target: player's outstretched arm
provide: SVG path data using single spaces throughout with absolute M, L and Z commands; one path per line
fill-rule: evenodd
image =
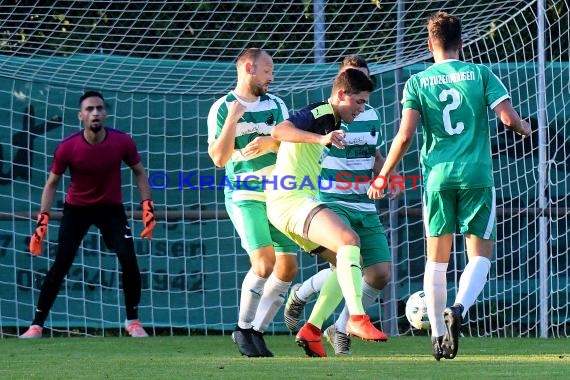
M 386 159 L 382 155 L 378 149 L 377 149 L 375 153 L 375 160 L 373 169 L 374 177 L 379 176 L 381 170 L 384 164 Z M 403 190 L 400 186 L 390 186 L 387 188 L 391 189 L 387 192 L 389 200 L 397 199 L 401 194 Z M 400 175 L 396 172 L 394 172 L 394 175 Z
M 494 110 L 497 116 L 504 125 L 518 134 L 524 136 L 530 135 L 531 131 L 531 126 L 526 120 L 522 120 L 519 115 L 514 109 L 511 104 L 510 100 L 506 99 L 497 105 Z
M 148 183 L 148 177 L 144 168 L 141 162 L 131 166 L 131 168 L 135 176 L 135 180 L 137 187 L 139 191 L 141 200 L 151 199 L 151 191 L 150 187 Z
M 61 176 L 50 172 L 42 193 L 40 211 L 37 217 L 37 225 L 30 239 L 29 249 L 33 256 L 41 256 L 42 244 L 48 229 L 49 219 L 50 215 L 49 212 L 54 201 L 57 187 Z
M 404 109 L 402 112 L 402 117 L 399 130 L 394 139 L 391 145 L 389 152 L 377 178 L 373 182 L 367 193 L 370 199 L 380 199 L 384 197 L 384 190 L 387 185 L 385 182 L 393 172 L 398 164 L 405 154 L 411 143 L 414 135 L 416 131 L 417 125 L 420 119 L 420 115 L 418 111 L 411 109 Z
M 61 176 L 54 173 L 50 172 L 47 180 L 42 192 L 41 203 L 41 207 L 40 212 L 49 212 L 50 210 L 56 195 L 56 190 L 60 180 Z
M 282 142 L 303 143 L 319 144 L 324 146 L 332 144 L 340 149 L 343 149 L 345 145 L 345 132 L 341 130 L 334 130 L 326 135 L 322 135 L 297 128 L 291 121 L 285 120 L 273 128 L 271 136 L 275 139 Z
M 303 130 L 298 128 L 289 120 L 286 120 L 276 125 L 272 130 L 271 135 L 275 139 L 282 142 L 303 143 L 309 143 L 320 144 L 323 136 L 315 133 Z
M 152 231 L 156 225 L 156 219 L 154 215 L 154 205 L 151 196 L 151 191 L 148 182 L 148 177 L 142 164 L 140 162 L 130 167 L 135 175 L 135 179 L 141 198 L 141 204 L 143 211 L 142 215 L 143 229 L 141 234 L 141 238 L 146 238 L 150 240 L 152 239 Z

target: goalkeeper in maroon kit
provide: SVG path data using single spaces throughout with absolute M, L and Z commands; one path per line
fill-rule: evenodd
M 71 180 L 66 196 L 58 236 L 57 250 L 54 262 L 43 281 L 32 325 L 20 338 L 41 338 L 44 323 L 61 287 L 64 278 L 70 269 L 80 245 L 90 226 L 95 225 L 100 231 L 107 246 L 115 251 L 120 264 L 126 311 L 125 329 L 133 337 L 148 337 L 138 318 L 138 306 L 141 296 L 141 277 L 135 253 L 132 234 L 122 202 L 121 183 L 121 165 L 124 161 L 133 171 L 142 202 L 144 229 L 140 237 L 151 239 L 153 229 L 156 224 L 148 179 L 135 143 L 129 135 L 104 125 L 107 115 L 102 94 L 95 91 L 89 91 L 80 96 L 78 117 L 84 129 L 65 138 L 58 146 L 55 152 L 51 169 L 41 197 L 41 208 L 37 218 L 37 225 L 30 241 L 30 252 L 35 256 L 41 255 L 42 243 L 47 231 L 50 211 L 61 176 L 69 168 Z

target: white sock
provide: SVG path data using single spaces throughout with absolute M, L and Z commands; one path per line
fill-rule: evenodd
M 333 269 L 329 267 L 321 270 L 317 273 L 302 283 L 301 287 L 297 290 L 296 294 L 299 299 L 303 301 L 308 301 L 314 294 L 319 293 L 323 285 L 331 274 Z
M 458 291 L 455 302 L 463 305 L 463 311 L 462 316 L 465 317 L 469 308 L 474 304 L 477 298 L 483 289 L 487 281 L 487 276 L 491 266 L 490 260 L 481 256 L 475 256 L 469 260 L 460 278 Z
M 363 306 L 365 310 L 374 304 L 375 304 L 381 291 L 372 287 L 365 281 L 363 276 L 363 293 L 362 300 Z M 347 309 L 346 304 L 335 323 L 337 330 L 341 332 L 346 333 L 346 325 L 348 321 L 349 317 L 348 309 Z
M 380 292 L 381 294 L 381 289 L 377 289 L 369 285 L 363 278 L 363 293 L 362 300 L 363 306 L 365 310 L 376 303 L 377 303 Z
M 248 329 L 252 327 L 252 321 L 254 320 L 257 309 L 263 292 L 263 288 L 267 280 L 267 279 L 257 276 L 250 268 L 243 281 L 241 291 L 238 326 L 244 329 Z
M 264 332 L 275 316 L 287 297 L 287 292 L 292 282 L 285 282 L 278 279 L 274 273 L 272 273 L 265 284 L 261 298 L 252 325 L 256 331 Z
M 431 326 L 431 333 L 432 337 L 439 337 L 444 335 L 445 331 L 445 325 L 443 317 L 443 313 L 447 302 L 447 285 L 446 276 L 448 263 L 440 263 L 428 261 L 427 260 L 425 268 L 423 287 L 428 314 Z

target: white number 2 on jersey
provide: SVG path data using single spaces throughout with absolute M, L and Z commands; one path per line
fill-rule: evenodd
M 464 129 L 464 122 L 457 122 L 454 128 L 451 121 L 450 112 L 456 109 L 460 106 L 461 102 L 461 95 L 457 90 L 453 89 L 443 90 L 440 94 L 438 99 L 442 102 L 446 102 L 449 96 L 452 99 L 452 103 L 446 105 L 443 110 L 443 120 L 445 131 L 451 135 L 460 134 Z

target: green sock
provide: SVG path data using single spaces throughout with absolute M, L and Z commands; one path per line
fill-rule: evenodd
M 333 270 L 332 273 L 325 282 L 322 287 L 320 293 L 309 318 L 308 322 L 320 328 L 321 328 L 327 318 L 331 315 L 342 300 L 343 296 L 338 280 L 336 270 Z
M 339 283 L 350 315 L 361 315 L 365 313 L 362 303 L 362 270 L 360 264 L 360 248 L 357 246 L 346 245 L 339 248 L 337 254 L 337 274 Z

